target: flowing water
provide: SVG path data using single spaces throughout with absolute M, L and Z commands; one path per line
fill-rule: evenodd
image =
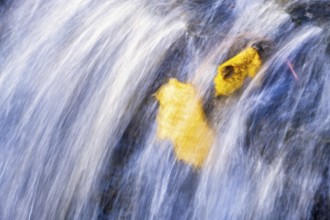
M 101 0 L 97 1 L 85 0 L 15 0 L 2 2 L 0 54 L 0 219 L 310 219 L 325 218 L 329 214 L 330 100 L 329 58 L 326 54 L 326 32 L 314 24 L 295 25 L 278 1 L 180 0 Z M 199 171 L 175 159 L 171 143 L 158 140 L 155 135 L 157 104 L 152 95 L 161 84 L 166 82 L 171 76 L 193 84 L 204 98 L 209 122 L 216 133 L 216 141 L 204 166 Z M 213 79 L 218 65 L 224 60 L 241 36 L 252 39 L 263 38 L 271 41 L 273 46 L 269 57 L 256 77 L 240 91 L 231 97 L 219 99 L 212 98 Z

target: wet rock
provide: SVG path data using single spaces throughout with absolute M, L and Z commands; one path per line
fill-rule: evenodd
M 330 215 L 330 193 L 329 182 L 330 178 L 329 173 L 329 166 L 325 167 L 322 175 L 322 179 L 318 188 L 314 196 L 314 204 L 312 208 L 310 220 L 327 220 Z M 328 162 L 330 154 L 330 144 L 328 144 L 323 148 L 324 150 L 318 154 L 324 157 L 322 158 L 316 158 L 321 161 L 325 161 L 325 164 L 329 164 Z
M 307 22 L 312 21 L 327 21 L 330 17 L 330 1 L 313 1 L 309 2 L 297 2 L 290 5 L 286 8 L 286 12 L 290 14 L 293 21 L 299 23 Z
M 192 35 L 205 38 L 205 37 L 219 33 L 225 34 L 228 27 L 230 27 L 230 22 L 228 22 L 230 17 L 233 16 L 234 10 L 236 6 L 236 1 L 225 0 L 221 2 L 214 0 L 186 0 L 183 4 L 184 11 L 183 18 L 187 23 L 187 32 Z
M 327 43 L 326 54 L 330 56 L 330 33 L 328 33 L 328 37 L 329 36 L 327 40 Z
M 165 16 L 173 10 L 178 7 L 182 4 L 183 0 L 148 0 L 147 3 L 148 6 L 151 10 L 153 12 L 157 15 Z

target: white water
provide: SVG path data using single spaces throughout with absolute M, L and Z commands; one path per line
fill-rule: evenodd
M 238 219 L 298 219 L 311 217 L 317 191 L 324 182 L 329 183 L 329 177 L 324 174 L 329 162 L 329 84 L 329 58 L 325 54 L 324 36 L 321 28 L 310 25 L 295 28 L 287 14 L 275 2 L 239 0 L 235 3 L 227 1 L 208 1 L 201 3 L 190 1 L 127 1 L 103 0 L 99 1 L 65 0 L 15 0 L 5 11 L 1 20 L 0 127 L 0 219 L 7 219 Z M 212 100 L 215 106 L 209 116 L 212 126 L 217 132 L 217 140 L 204 167 L 198 172 L 174 159 L 170 143 L 159 142 L 154 135 L 157 106 L 151 95 L 159 85 L 171 76 L 193 83 L 207 97 L 218 64 L 223 61 L 230 47 L 240 35 L 264 37 L 274 41 L 275 47 L 270 58 L 255 79 L 241 92 L 224 100 Z M 287 61 L 292 63 L 299 77 L 298 82 L 288 68 Z M 127 154 L 118 161 L 114 162 L 120 154 Z

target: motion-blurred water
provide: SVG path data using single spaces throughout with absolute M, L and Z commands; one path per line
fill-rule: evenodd
M 3 6 L 0 24 L 0 197 L 0 219 L 313 219 L 329 215 L 330 99 L 329 57 L 325 54 L 325 30 L 312 24 L 296 26 L 278 1 L 214 0 L 160 0 L 102 0 L 98 1 L 84 0 L 15 0 Z M 158 141 L 155 135 L 157 104 L 152 95 L 170 76 L 194 84 L 205 101 L 205 107 L 212 105 L 207 114 L 217 139 L 206 163 L 201 170 L 196 170 L 176 160 L 170 143 Z M 226 57 L 241 36 L 251 39 L 262 38 L 272 41 L 273 47 L 269 57 L 257 77 L 232 97 L 217 99 L 210 98 L 217 67 Z

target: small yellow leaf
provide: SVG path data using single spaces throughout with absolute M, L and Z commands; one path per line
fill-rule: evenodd
M 244 50 L 218 67 L 218 73 L 214 80 L 215 88 L 215 95 L 218 96 L 223 95 L 227 96 L 231 94 L 237 90 L 242 87 L 247 76 L 253 78 L 256 74 L 260 67 L 262 63 L 261 59 L 257 51 L 253 47 L 249 47 Z

